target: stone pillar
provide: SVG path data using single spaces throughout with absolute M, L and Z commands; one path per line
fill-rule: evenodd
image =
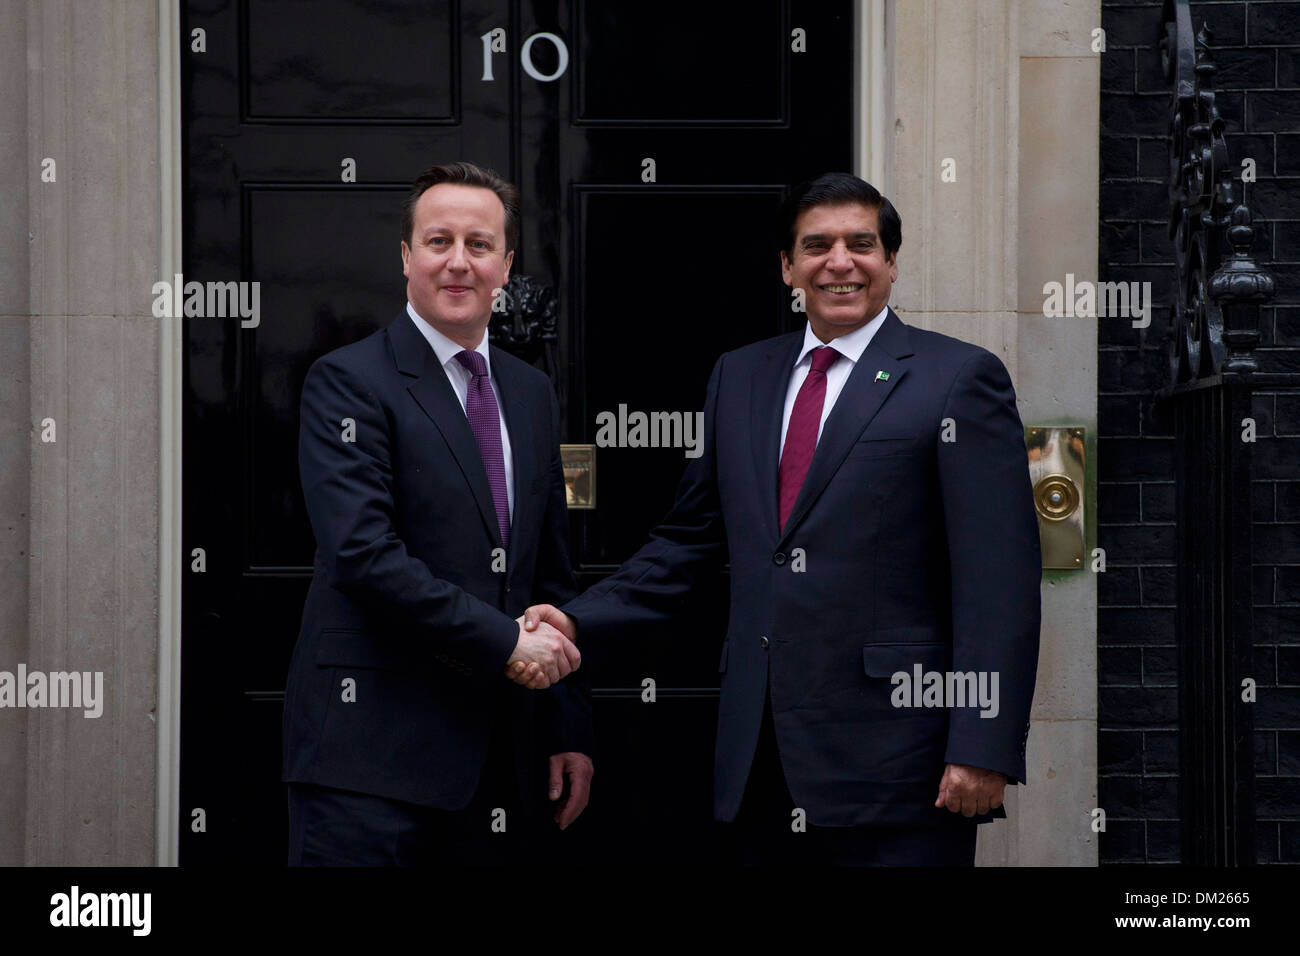
M 28 366 L 30 349 L 28 185 L 35 178 L 29 166 L 26 88 L 27 82 L 26 11 L 21 3 L 0 4 L 0 88 L 9 93 L 0 99 L 0 168 L 7 172 L 0 184 L 0 369 L 0 534 L 0 670 L 13 671 L 27 656 L 29 565 L 30 456 L 31 426 Z M 26 794 L 27 732 L 25 712 L 0 708 L 0 867 L 23 864 Z
M 979 344 L 1000 356 L 1013 377 L 1024 424 L 1082 424 L 1088 428 L 1089 482 L 1085 500 L 1095 510 L 1096 319 L 1044 319 L 1042 288 L 1045 282 L 1096 278 L 1098 238 L 1099 55 L 1091 51 L 1092 30 L 1101 25 L 1098 0 L 891 0 L 886 11 L 893 107 L 887 192 L 903 219 L 903 242 L 892 303 L 906 322 Z M 1039 669 L 1028 748 L 1028 787 L 1008 791 L 1008 820 L 981 827 L 977 861 L 982 865 L 1096 865 L 1098 847 L 1088 814 L 1096 805 L 1096 579 L 1090 571 L 1045 572 L 1042 586 L 1043 622 Z
M 103 672 L 102 716 L 88 719 L 80 709 L 0 710 L 0 768 L 7 768 L 14 731 L 25 735 L 25 775 L 0 771 L 0 815 L 25 821 L 25 849 L 18 860 L 9 834 L 0 835 L 2 861 L 41 865 L 148 865 L 154 863 L 159 539 L 159 323 L 150 312 L 159 259 L 158 10 L 154 0 L 35 0 L 7 5 L 0 17 L 0 42 L 6 44 L 4 129 L 26 131 L 25 152 L 10 165 L 25 178 L 27 208 L 4 220 L 27 224 L 25 270 L 9 229 L 0 248 L 21 292 L 5 288 L 5 322 L 22 324 L 27 341 L 5 339 L 8 377 L 31 371 L 21 413 L 5 401 L 5 416 L 22 416 L 28 443 L 14 448 L 16 464 L 29 470 L 27 533 L 17 540 L 5 529 L 7 545 L 28 543 L 26 572 L 0 560 L 5 581 L 26 579 L 25 646 L 0 637 L 0 669 L 12 670 L 23 660 L 29 670 Z M 12 511 L 8 454 L 0 507 Z M 53 182 L 41 180 L 46 159 L 53 160 Z M 43 441 L 46 420 L 52 420 L 54 441 Z M 0 149 L 16 149 L 7 136 Z

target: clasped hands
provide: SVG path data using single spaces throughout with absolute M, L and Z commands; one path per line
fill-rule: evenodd
M 530 689 L 541 690 L 562 679 L 580 667 L 581 656 L 576 646 L 576 624 L 560 610 L 549 604 L 541 604 L 529 608 L 517 621 L 519 625 L 519 638 L 515 650 L 507 661 L 505 676 Z

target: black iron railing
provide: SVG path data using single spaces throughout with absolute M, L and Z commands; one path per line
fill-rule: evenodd
M 1181 862 L 1222 867 L 1254 864 L 1254 767 L 1252 706 L 1248 683 L 1252 679 L 1251 516 L 1252 436 L 1250 425 L 1252 391 L 1263 387 L 1295 385 L 1294 377 L 1260 373 L 1254 351 L 1260 340 L 1260 306 L 1274 295 L 1274 278 L 1251 259 L 1251 214 L 1227 151 L 1223 120 L 1216 107 L 1208 27 L 1193 36 L 1188 0 L 1165 0 L 1161 51 L 1166 80 L 1172 84 L 1170 126 L 1169 232 L 1175 248 L 1177 275 L 1172 307 L 1168 381 L 1159 396 L 1171 404 L 1176 450 L 1177 600 L 1180 760 Z

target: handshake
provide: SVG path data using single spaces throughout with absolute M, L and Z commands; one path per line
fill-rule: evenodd
M 543 690 L 579 668 L 582 659 L 576 645 L 576 623 L 553 605 L 543 604 L 529 607 L 519 619 L 519 640 L 507 663 L 504 676 L 530 689 Z

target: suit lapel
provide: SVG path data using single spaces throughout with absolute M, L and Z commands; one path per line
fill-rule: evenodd
M 784 543 L 832 478 L 853 445 L 907 372 L 907 368 L 899 360 L 912 354 L 906 327 L 890 308 L 885 319 L 856 363 L 823 427 L 808 471 L 779 543 Z M 878 378 L 880 372 L 885 372 L 888 378 Z
M 466 415 L 432 348 L 404 310 L 387 329 L 399 372 L 413 379 L 408 385 L 408 391 L 441 434 L 469 487 L 486 528 L 496 547 L 502 545 L 489 484 L 479 449 Z
M 521 518 L 536 471 L 531 444 L 528 440 L 530 431 L 526 426 L 529 419 L 529 410 L 523 390 L 523 384 L 510 367 L 508 359 L 502 359 L 502 350 L 491 346 L 492 373 L 501 394 L 502 409 L 511 443 L 514 493 L 514 505 L 511 526 L 511 541 L 515 540 L 521 528 Z
M 751 429 L 758 492 L 764 527 L 771 539 L 778 538 L 778 496 L 777 487 L 779 472 L 780 434 L 785 400 L 794 365 L 803 341 L 803 331 L 777 338 L 764 355 L 760 357 L 750 383 Z

